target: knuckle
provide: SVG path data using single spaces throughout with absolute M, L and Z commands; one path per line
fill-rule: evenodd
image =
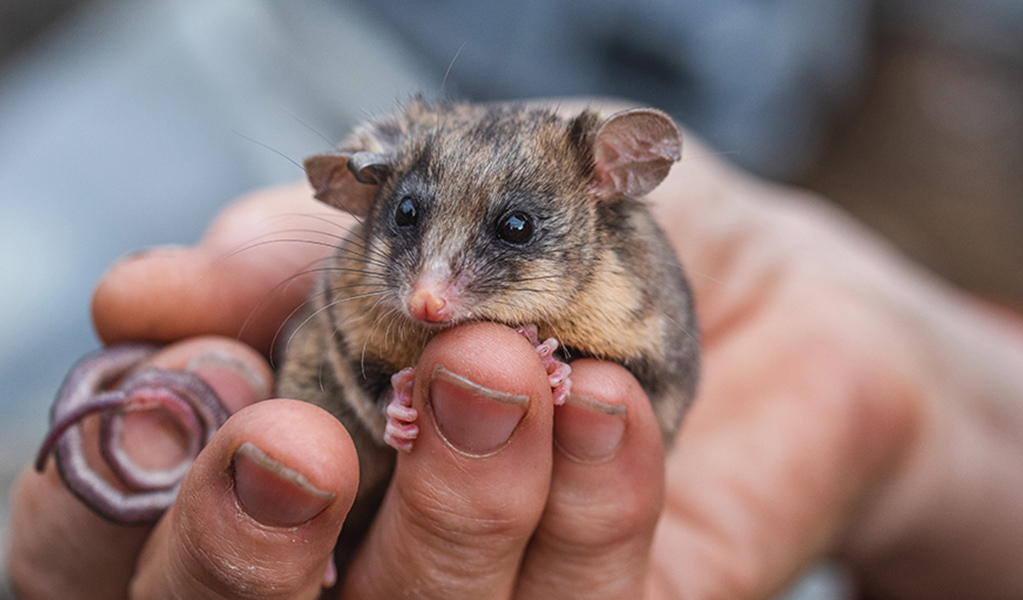
M 576 553 L 591 549 L 596 552 L 603 552 L 612 547 L 627 546 L 637 539 L 650 539 L 662 511 L 663 497 L 648 490 L 632 489 L 622 489 L 615 497 L 602 503 L 576 504 L 555 509 L 553 504 L 546 535 L 550 540 L 566 549 L 573 548 Z
M 539 514 L 532 500 L 515 494 L 507 494 L 503 496 L 480 494 L 476 489 L 471 498 L 449 488 L 441 490 L 425 490 L 402 504 L 408 513 L 407 520 L 428 535 L 452 543 L 468 543 L 474 540 L 514 539 L 528 537 L 535 527 Z

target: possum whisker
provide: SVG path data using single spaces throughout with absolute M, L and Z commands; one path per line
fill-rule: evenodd
M 514 302 L 505 298 L 492 297 L 488 299 L 488 302 L 495 304 L 506 306 L 516 310 L 521 310 L 523 307 L 522 303 L 518 302 Z
M 321 261 L 328 261 L 335 260 L 338 255 L 351 256 L 376 266 L 387 267 L 386 255 L 375 249 L 354 244 L 355 248 L 351 248 L 346 245 L 342 246 L 316 240 L 296 238 L 279 238 L 271 240 L 266 240 L 249 245 L 233 252 L 221 259 L 229 258 L 241 252 L 266 244 L 281 242 L 303 242 L 330 248 L 336 253 L 317 259 Z
M 553 290 L 547 289 L 532 288 L 518 287 L 512 287 L 510 286 L 504 289 L 508 290 L 506 291 L 515 292 L 535 293 L 538 294 L 549 293 Z
M 275 369 L 278 368 L 275 358 L 277 353 L 275 351 L 279 337 L 284 330 L 288 322 L 297 314 L 310 304 L 312 299 L 310 298 L 301 303 L 291 311 L 280 325 L 276 329 L 271 339 L 269 349 L 269 355 L 271 367 Z M 295 330 L 296 331 L 313 317 L 311 316 L 301 323 Z M 290 346 L 290 337 L 285 347 Z M 247 325 L 248 319 L 252 317 L 252 313 L 246 320 Z
M 344 239 L 344 235 L 325 229 L 319 229 L 308 227 L 289 227 L 287 228 L 275 229 L 268 231 L 253 238 L 255 240 L 277 235 L 299 233 L 306 233 L 332 238 L 340 242 Z
M 357 221 L 355 225 L 347 225 L 333 224 L 336 226 L 341 228 L 344 233 L 344 238 L 353 241 L 358 241 L 365 244 L 371 243 L 373 235 L 364 227 L 362 223 Z M 325 222 L 330 223 L 330 221 Z
M 346 267 L 332 265 L 328 266 L 320 267 L 316 270 L 320 272 L 331 273 L 351 273 L 363 276 L 367 283 L 372 283 L 380 285 L 386 285 L 386 273 L 382 271 L 373 271 L 352 267 Z
M 351 257 L 373 266 L 380 267 L 385 269 L 389 266 L 386 261 L 386 257 L 375 257 L 364 254 L 358 251 L 358 249 L 344 248 L 340 248 L 338 254 L 347 258 Z
M 223 262 L 240 254 L 262 246 L 281 243 L 296 243 L 307 244 L 324 247 L 334 250 L 341 249 L 331 243 L 314 240 L 298 238 L 277 238 L 275 239 L 266 240 L 250 243 L 218 258 L 217 262 Z
M 350 296 L 333 301 L 314 311 L 304 319 L 296 328 L 296 332 L 310 322 L 311 320 L 324 311 L 348 301 L 387 294 L 387 290 L 372 292 Z M 285 346 L 285 353 L 290 347 L 295 335 L 293 331 Z
M 286 228 L 270 231 L 254 239 L 258 239 L 288 233 L 306 233 L 331 238 L 338 242 L 333 246 L 339 250 L 346 240 L 354 241 L 361 240 L 364 244 L 372 241 L 367 236 L 363 227 L 354 226 L 346 222 L 334 220 L 325 215 L 304 213 L 286 213 L 278 216 L 276 220 L 304 218 L 323 223 L 328 226 L 330 230 L 307 228 Z M 335 231 L 340 229 L 340 233 Z
M 345 302 L 358 299 L 379 296 L 386 296 L 389 292 L 386 290 L 379 290 L 381 291 L 370 292 L 348 296 L 334 300 L 317 311 L 317 312 L 337 306 Z
M 379 298 L 367 309 L 366 314 L 360 315 L 360 318 L 364 319 L 368 316 L 370 312 L 376 311 L 379 306 L 387 297 L 391 295 L 389 289 L 387 294 L 383 295 Z M 390 308 L 393 310 L 393 307 Z
M 386 344 L 392 327 L 397 324 L 402 334 L 402 341 L 404 341 L 405 335 L 405 320 L 400 318 L 402 314 L 400 310 L 394 306 L 391 306 L 386 313 L 389 323 L 385 332 L 385 344 Z
M 331 257 L 325 257 L 311 261 L 302 267 L 294 274 L 288 277 L 277 285 L 287 284 L 305 275 L 332 272 L 341 272 L 354 273 L 362 275 L 367 279 L 376 281 L 359 282 L 358 284 L 362 284 L 385 285 L 386 279 L 386 273 L 383 271 L 374 271 L 362 268 L 355 268 L 341 267 L 334 264 Z M 313 265 L 321 264 L 326 263 L 324 266 L 313 267 Z M 349 285 L 357 285 L 355 281 Z M 276 288 L 269 290 L 272 292 Z
M 558 279 L 562 279 L 565 277 L 560 274 L 551 274 L 547 275 L 528 277 L 510 278 L 505 281 L 513 283 L 519 283 L 523 282 L 543 280 Z
M 384 311 L 386 312 L 379 314 L 370 327 L 370 334 L 367 335 L 362 347 L 360 358 L 360 368 L 363 377 L 366 378 L 365 365 L 367 346 L 374 333 L 383 319 L 390 314 L 390 311 Z
M 346 316 L 341 320 L 337 322 L 333 332 L 336 334 L 341 333 L 343 328 L 348 325 L 356 324 L 360 321 L 363 321 L 367 318 L 386 296 L 386 293 L 380 295 L 374 303 L 366 310 L 350 314 Z
M 305 233 L 331 238 L 338 242 L 329 246 L 339 251 L 351 252 L 345 242 L 367 253 L 356 255 L 367 259 L 374 255 L 382 259 L 386 259 L 387 255 L 371 245 L 371 238 L 354 228 L 346 228 L 343 234 L 334 233 L 322 230 L 307 228 L 289 228 L 269 232 L 258 237 L 266 237 L 284 234 Z M 312 218 L 323 221 L 332 225 L 337 225 L 315 215 L 308 215 Z M 282 238 L 287 241 L 295 241 L 288 238 Z
M 324 230 L 316 227 L 282 227 L 279 229 L 269 229 L 257 238 L 284 233 L 312 233 L 334 238 L 340 240 L 344 238 L 343 234 L 335 232 L 339 229 L 344 233 L 348 233 L 350 227 L 342 223 L 336 221 L 332 221 L 319 215 L 311 215 L 307 213 L 286 213 L 267 220 L 268 223 L 276 222 L 290 222 L 296 219 L 310 219 L 327 226 Z
M 325 134 L 317 129 L 309 122 L 288 109 L 284 105 L 279 105 L 279 109 L 312 133 L 327 143 L 330 151 L 335 149 L 335 142 L 331 141 Z
M 334 334 L 339 334 L 344 326 L 353 323 L 363 320 L 375 309 L 386 296 L 386 291 L 384 291 L 368 310 L 346 316 L 344 319 L 337 323 L 333 331 Z M 327 362 L 326 355 L 321 362 L 319 375 L 321 391 L 325 391 L 323 388 L 323 376 L 322 371 L 324 366 Z
M 368 261 L 371 256 L 385 262 L 389 259 L 387 253 L 375 247 L 372 243 L 372 239 L 363 235 L 359 235 L 349 234 L 345 239 L 344 243 L 338 247 L 338 250 L 354 256 L 363 257 Z M 359 249 L 361 253 L 354 251 Z
M 388 285 L 382 273 L 367 272 L 359 269 L 331 266 L 317 268 L 317 269 L 308 272 L 327 273 L 354 273 L 364 275 L 367 281 L 346 283 L 345 286 L 372 286 L 385 287 Z M 335 291 L 338 288 L 330 288 Z
M 318 263 L 329 262 L 332 257 L 323 257 L 310 262 L 305 265 L 297 272 L 274 285 L 252 308 L 239 328 L 237 338 L 241 338 L 253 318 L 278 291 L 285 290 L 296 281 L 305 276 L 329 270 L 338 270 L 334 267 L 309 268 Z M 369 278 L 376 278 L 383 279 L 383 274 L 364 270 L 357 271 Z M 309 297 L 288 315 L 288 320 L 308 304 Z M 286 324 L 287 319 L 280 324 L 271 344 L 272 349 L 281 330 Z M 371 285 L 384 286 L 385 283 L 365 283 L 364 285 Z
M 697 276 L 702 279 L 707 280 L 713 283 L 724 286 L 725 282 L 724 281 L 709 274 L 701 271 L 695 270 L 684 266 L 683 270 L 686 276 Z
M 405 319 L 401 319 L 401 340 L 403 343 L 409 338 L 409 334 L 411 327 L 410 323 Z
M 328 353 L 324 352 L 320 360 L 318 368 L 317 380 L 320 393 L 326 393 L 326 389 L 324 385 L 324 370 L 326 366 L 327 368 L 329 358 Z
M 671 323 L 676 326 L 679 330 L 698 346 L 700 342 L 699 338 L 693 333 L 691 329 L 684 326 L 671 316 L 664 310 L 659 310 L 658 312 Z
M 269 232 L 262 235 L 254 237 L 251 241 L 223 255 L 217 257 L 212 264 L 218 266 L 241 254 L 262 246 L 279 243 L 296 243 L 311 244 L 325 247 L 335 251 L 339 247 L 326 242 L 300 238 L 284 238 L 264 239 L 269 237 L 279 235 L 279 232 Z M 317 260 L 324 260 L 330 257 L 324 257 Z M 308 264 L 315 264 L 316 261 L 314 261 Z
M 332 268 L 330 267 L 310 268 L 314 265 L 330 261 L 331 257 L 324 257 L 309 262 L 302 266 L 299 271 L 277 283 L 265 293 L 261 299 L 251 309 L 239 328 L 236 338 L 241 338 L 254 317 L 269 300 L 278 292 L 286 289 L 296 281 L 307 275 L 312 275 Z M 292 316 L 308 304 L 312 297 L 307 295 L 306 299 L 301 303 L 289 314 L 287 319 L 279 325 L 274 337 L 274 342 L 281 330 Z M 381 283 L 374 283 L 373 285 L 386 285 Z M 370 273 L 363 272 L 369 276 Z
M 388 323 L 384 335 L 384 344 L 387 345 L 391 330 L 392 326 L 396 323 L 396 319 L 388 319 Z
M 362 223 L 349 213 L 337 213 L 336 217 L 344 217 L 340 220 L 333 219 L 334 215 L 330 215 L 315 213 L 288 213 L 292 217 L 303 217 L 324 223 L 332 227 L 343 231 L 345 235 L 359 235 L 364 238 L 365 229 L 361 227 Z M 355 221 L 355 226 L 348 222 L 348 218 Z
M 439 96 L 443 98 L 446 83 L 454 65 L 461 53 L 468 44 L 468 40 L 465 40 L 456 52 L 448 66 L 441 83 L 439 92 Z
M 310 294 L 307 299 L 292 310 L 278 327 L 274 334 L 270 344 L 270 354 L 271 366 L 275 368 L 278 366 L 274 364 L 275 351 L 273 351 L 276 346 L 280 335 L 294 316 L 311 304 L 313 300 L 339 290 L 333 289 L 326 289 L 321 291 Z M 329 307 L 327 306 L 316 311 L 301 322 L 295 329 L 285 346 L 285 349 L 289 348 L 294 335 L 306 324 L 320 312 Z
M 684 276 L 695 275 L 717 284 L 723 285 L 724 281 L 704 272 L 695 270 L 681 264 L 662 259 L 658 259 L 656 264 L 662 267 L 666 267 L 678 272 Z
M 263 148 L 283 158 L 304 172 L 304 166 L 300 163 L 279 150 L 265 143 L 259 141 L 236 130 L 231 129 L 232 133 L 247 141 Z
M 340 207 L 344 206 L 343 199 L 337 191 L 330 191 L 328 201 L 326 201 L 328 204 L 336 207 Z M 350 212 L 344 211 L 359 225 L 364 227 L 365 223 L 363 218 Z M 308 171 L 305 171 L 308 175 Z

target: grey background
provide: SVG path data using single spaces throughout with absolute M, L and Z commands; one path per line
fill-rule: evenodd
M 18 1 L 0 7 L 0 52 L 7 52 L 0 74 L 0 416 L 0 485 L 4 488 L 29 458 L 45 427 L 45 411 L 64 373 L 75 358 L 97 346 L 88 318 L 89 293 L 107 265 L 123 254 L 157 244 L 193 242 L 224 203 L 254 187 L 298 179 L 303 174 L 293 161 L 322 150 L 365 116 L 386 113 L 411 93 L 483 99 L 567 95 L 618 95 L 664 107 L 734 161 L 774 178 L 816 181 L 826 190 L 831 172 L 820 170 L 833 128 L 863 97 L 879 27 L 911 37 L 933 38 L 1017 70 L 1023 59 L 1023 4 L 1009 0 L 868 2 L 859 0 L 762 2 L 752 0 L 576 1 L 506 3 L 274 1 L 270 0 L 112 0 L 97 2 L 54 2 L 48 6 L 63 19 L 46 29 L 15 28 Z M 841 571 L 825 566 L 792 592 L 800 598 L 841 597 Z M 45 3 L 21 2 L 40 14 Z

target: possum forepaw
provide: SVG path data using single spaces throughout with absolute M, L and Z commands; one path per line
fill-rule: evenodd
M 414 442 L 420 430 L 415 423 L 418 417 L 418 411 L 412 407 L 412 393 L 416 367 L 409 367 L 393 375 L 391 379 L 392 387 L 392 397 L 386 409 L 387 421 L 384 436 L 384 443 L 400 451 L 409 452 L 413 448 Z
M 548 374 L 551 387 L 554 404 L 560 406 L 565 402 L 571 390 L 570 365 L 558 359 L 554 353 L 558 347 L 558 341 L 554 338 L 549 338 L 540 343 L 538 335 L 538 329 L 536 325 L 519 326 L 516 331 L 525 337 L 534 347 Z

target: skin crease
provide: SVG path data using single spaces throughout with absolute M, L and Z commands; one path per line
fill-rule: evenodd
M 1016 562 L 1023 553 L 1023 527 L 1018 500 L 1023 492 L 1023 407 L 1023 343 L 996 317 L 969 298 L 903 263 L 898 256 L 811 197 L 753 180 L 719 163 L 687 138 L 687 154 L 651 199 L 690 276 L 704 333 L 704 369 L 698 398 L 667 461 L 665 479 L 638 468 L 659 455 L 651 417 L 629 386 L 636 383 L 598 362 L 591 377 L 574 377 L 576 390 L 629 406 L 627 433 L 611 461 L 580 464 L 556 448 L 508 444 L 505 470 L 452 451 L 426 426 L 416 470 L 400 460 L 393 485 L 360 560 L 360 578 L 347 581 L 349 597 L 384 597 L 402 587 L 428 597 L 523 597 L 542 586 L 548 597 L 637 597 L 644 588 L 647 598 L 768 598 L 814 561 L 829 556 L 849 564 L 865 596 L 904 598 L 1016 598 L 1023 594 L 1023 576 Z M 25 472 L 14 491 L 10 572 L 27 597 L 117 598 L 134 585 L 137 597 L 251 597 L 270 580 L 282 546 L 291 549 L 282 571 L 303 573 L 293 587 L 260 597 L 313 594 L 325 555 L 314 546 L 297 555 L 277 529 L 238 527 L 198 548 L 184 544 L 205 526 L 174 516 L 232 504 L 229 497 L 184 497 L 154 530 L 117 528 L 96 520 L 62 490 L 51 469 L 43 475 Z M 232 205 L 197 248 L 160 251 L 120 262 L 101 281 L 93 304 L 97 330 L 106 343 L 143 337 L 174 341 L 203 333 L 233 336 L 265 352 L 278 324 L 303 296 L 285 285 L 267 300 L 267 290 L 318 258 L 319 247 L 299 244 L 227 255 L 270 229 L 320 228 L 301 211 L 326 212 L 308 200 L 305 187 L 267 191 Z M 353 484 L 295 448 L 291 465 L 338 497 L 322 514 L 292 530 L 319 540 L 337 531 Z M 505 481 L 548 492 L 546 505 L 498 502 L 463 482 L 478 468 L 496 485 Z M 294 427 L 294 421 L 273 418 L 291 405 L 263 404 L 260 421 L 229 421 L 231 439 L 270 444 L 261 432 Z M 252 530 L 263 533 L 246 559 L 263 567 L 232 578 L 213 560 L 242 539 L 252 543 Z M 541 400 L 525 422 L 522 439 L 573 425 L 570 412 L 552 414 Z M 344 435 L 312 412 L 298 429 L 322 431 L 344 457 Z M 454 498 L 472 498 L 491 511 L 465 515 L 428 509 Z M 224 455 L 218 461 L 200 461 L 191 475 L 217 481 Z M 261 365 L 242 344 L 221 340 L 231 352 Z M 437 351 L 454 361 L 464 340 L 455 340 Z M 252 403 L 258 395 L 235 389 L 236 405 Z M 471 585 L 480 574 L 495 585 L 485 593 Z M 652 494 L 621 494 L 617 489 L 654 490 Z M 664 503 L 648 501 L 665 485 Z M 492 373 L 476 383 L 499 386 Z M 607 580 L 624 581 L 623 588 L 608 590 Z M 245 286 L 217 286 L 226 277 Z M 396 556 L 421 558 L 398 565 Z M 146 586 L 161 581 L 163 595 Z

